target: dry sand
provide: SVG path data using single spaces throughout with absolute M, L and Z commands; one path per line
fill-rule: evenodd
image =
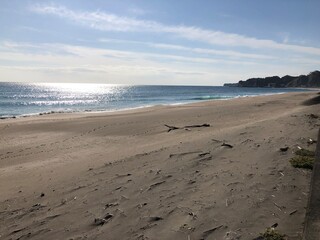
M 94 114 L 58 114 L 0 121 L 0 239 L 187 239 L 253 239 L 271 225 L 278 223 L 278 230 L 293 239 L 300 239 L 309 191 L 310 171 L 292 168 L 289 161 L 298 145 L 312 150 L 315 146 L 307 144 L 309 138 L 315 139 L 320 125 L 320 119 L 312 118 L 308 114 L 319 114 L 319 105 L 303 102 L 319 95 L 315 92 L 306 92 L 218 101 L 211 101 L 187 105 L 154 107 L 132 111 Z M 185 128 L 168 132 L 164 124 L 180 126 L 209 123 L 211 127 Z M 279 147 L 289 146 L 288 152 L 280 152 Z M 108 216 L 104 225 L 98 225 L 99 221 Z M 230 144 L 234 147 L 221 146 L 223 142 Z

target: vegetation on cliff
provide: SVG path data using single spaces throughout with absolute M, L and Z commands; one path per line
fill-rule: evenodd
M 240 81 L 236 84 L 225 84 L 225 86 L 249 87 L 274 87 L 279 88 L 298 87 L 315 88 L 315 87 L 319 88 L 320 86 L 320 71 L 315 71 L 308 74 L 309 75 L 291 76 L 287 75 L 283 77 L 275 76 L 268 77 L 262 78 L 251 78 L 244 81 Z

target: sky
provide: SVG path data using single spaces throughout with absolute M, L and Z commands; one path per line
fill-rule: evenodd
M 278 76 L 307 74 L 312 71 L 319 70 L 320 62 L 319 0 L 223 0 L 180 0 L 71 0 L 67 1 L 25 0 L 1 0 L 0 15 L 0 82 L 64 82 L 154 85 L 204 85 L 217 86 L 253 77 Z

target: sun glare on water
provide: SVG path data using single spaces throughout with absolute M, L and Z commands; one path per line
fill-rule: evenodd
M 81 83 L 39 83 L 41 84 L 36 84 L 38 85 L 47 87 L 53 90 L 56 90 L 62 92 L 72 93 L 89 94 L 107 94 L 114 93 L 120 86 L 116 84 L 101 84 Z

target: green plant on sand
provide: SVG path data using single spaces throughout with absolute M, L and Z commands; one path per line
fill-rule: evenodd
M 299 156 L 313 157 L 315 156 L 315 152 L 305 149 L 300 149 L 296 151 L 295 154 Z
M 285 235 L 281 234 L 273 228 L 267 228 L 265 232 L 260 234 L 260 238 L 258 239 L 265 240 L 286 240 Z
M 313 164 L 315 159 L 313 157 L 301 156 L 294 156 L 290 161 L 291 165 L 296 168 L 302 168 L 309 169 L 313 169 Z
M 295 152 L 296 156 L 290 159 L 290 162 L 293 167 L 298 168 L 313 169 L 313 164 L 315 160 L 315 152 L 305 149 L 300 149 Z

